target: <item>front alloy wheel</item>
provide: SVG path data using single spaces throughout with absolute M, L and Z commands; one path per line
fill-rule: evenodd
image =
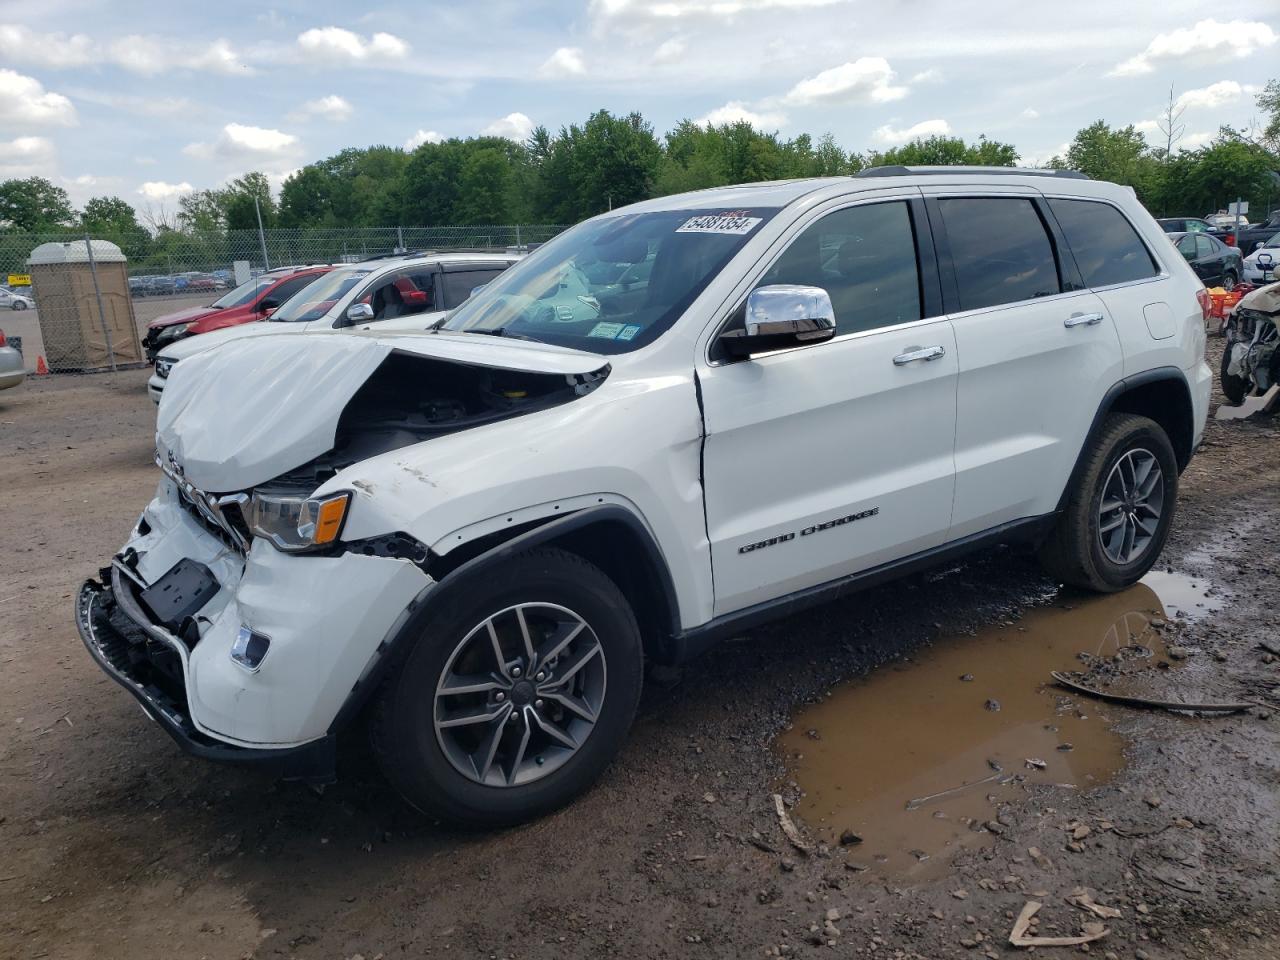
M 534 548 L 452 581 L 447 577 L 404 627 L 408 651 L 386 682 L 371 717 L 372 744 L 383 772 L 410 805 L 430 815 L 476 826 L 502 826 L 529 820 L 563 806 L 594 783 L 620 748 L 639 702 L 643 673 L 642 636 L 627 598 L 603 570 L 578 555 L 554 548 Z
M 497 612 L 473 628 L 454 649 L 435 691 L 434 730 L 441 748 L 454 769 L 469 779 L 490 786 L 505 787 L 530 783 L 553 773 L 574 756 L 593 731 L 606 694 L 607 668 L 603 648 L 589 624 L 574 611 L 553 603 L 522 603 Z

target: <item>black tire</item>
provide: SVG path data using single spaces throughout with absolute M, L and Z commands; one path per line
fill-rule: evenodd
M 370 729 L 375 755 L 385 776 L 409 804 L 425 814 L 468 826 L 499 827 L 534 819 L 565 805 L 593 784 L 617 753 L 626 737 L 639 702 L 643 675 L 642 642 L 635 616 L 620 590 L 601 570 L 576 555 L 556 549 L 537 549 L 515 556 L 471 581 L 455 585 L 399 669 L 381 692 L 373 712 Z M 607 671 L 607 680 L 593 727 L 569 758 L 539 779 L 510 786 L 495 786 L 475 781 L 457 770 L 443 748 L 436 729 L 436 690 L 461 641 L 490 617 L 519 604 L 556 604 L 576 613 L 596 634 Z
M 27 308 L 26 304 L 21 301 L 15 301 L 12 305 L 12 310 L 16 311 L 28 309 Z
M 1068 585 L 1103 593 L 1120 591 L 1138 581 L 1155 563 L 1167 538 L 1175 510 L 1178 480 L 1177 461 L 1167 434 L 1157 423 L 1145 417 L 1129 414 L 1112 414 L 1107 417 L 1099 433 L 1090 443 L 1063 512 L 1038 553 L 1041 564 L 1055 578 Z M 1122 458 L 1132 451 L 1146 451 L 1154 457 L 1162 472 L 1163 490 L 1162 508 L 1155 530 L 1146 546 L 1128 563 L 1117 563 L 1104 549 L 1098 520 L 1104 490 L 1113 470 Z
M 1220 365 L 1220 386 L 1224 395 L 1232 405 L 1240 405 L 1249 392 L 1249 382 L 1247 378 L 1229 373 L 1230 358 L 1234 341 L 1229 339 L 1225 345 Z
M 1225 290 L 1229 292 L 1235 289 L 1239 282 L 1238 274 L 1233 270 L 1227 270 L 1224 274 L 1222 286 Z

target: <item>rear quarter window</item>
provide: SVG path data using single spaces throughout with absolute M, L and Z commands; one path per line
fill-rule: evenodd
M 1159 267 L 1131 224 L 1119 210 L 1109 204 L 1085 200 L 1050 199 L 1048 203 L 1061 228 L 1082 275 L 1085 285 L 1091 288 L 1136 281 L 1158 275 Z

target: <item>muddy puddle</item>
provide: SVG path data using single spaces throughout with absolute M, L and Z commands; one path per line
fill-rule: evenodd
M 876 872 L 921 879 L 941 872 L 957 850 L 994 842 L 991 824 L 1000 803 L 1017 799 L 1029 784 L 1054 784 L 1069 789 L 1088 789 L 1105 781 L 1122 767 L 1124 740 L 1108 727 L 1108 716 L 1120 708 L 1068 696 L 1049 681 L 1051 671 L 1081 670 L 1080 653 L 1096 657 L 1131 656 L 1161 662 L 1166 648 L 1152 621 L 1180 616 L 1193 619 L 1213 611 L 1221 602 L 1204 583 L 1178 574 L 1155 571 L 1132 589 L 1110 596 L 1065 595 L 1007 625 L 992 626 L 972 636 L 941 640 L 912 660 L 898 663 L 836 689 L 829 698 L 800 712 L 778 742 L 788 768 L 804 793 L 795 811 L 814 833 L 836 846 L 847 831 L 862 839 L 844 846 L 849 860 Z

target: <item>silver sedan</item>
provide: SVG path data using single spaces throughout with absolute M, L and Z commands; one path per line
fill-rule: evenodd
M 22 354 L 7 342 L 4 333 L 0 329 L 0 390 L 18 386 L 25 378 L 25 370 Z

